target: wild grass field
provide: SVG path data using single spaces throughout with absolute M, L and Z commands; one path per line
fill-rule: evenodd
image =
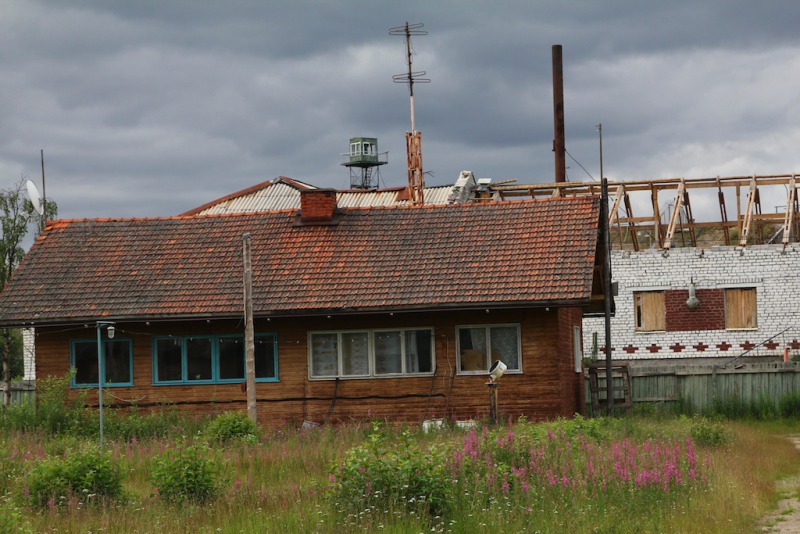
M 733 420 L 699 416 L 639 416 L 587 419 L 579 417 L 543 423 L 515 421 L 503 425 L 422 432 L 420 428 L 369 421 L 304 430 L 296 428 L 258 429 L 241 413 L 227 413 L 210 420 L 187 419 L 170 410 L 146 415 L 107 414 L 104 448 L 98 448 L 96 413 L 47 393 L 45 387 L 38 410 L 29 405 L 0 411 L 0 531 L 7 532 L 530 532 L 756 532 L 759 519 L 777 504 L 776 480 L 797 474 L 800 455 L 784 436 L 800 431 L 797 419 Z

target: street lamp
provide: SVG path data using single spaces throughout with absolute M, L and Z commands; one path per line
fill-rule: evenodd
M 113 339 L 115 335 L 115 322 L 99 321 L 96 323 L 97 339 L 97 357 L 98 379 L 99 424 L 100 449 L 103 449 L 104 433 L 103 404 L 103 385 L 105 381 L 104 350 L 104 345 L 102 341 L 102 329 L 106 327 L 109 339 Z

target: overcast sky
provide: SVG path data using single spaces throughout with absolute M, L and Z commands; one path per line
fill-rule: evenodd
M 552 44 L 563 45 L 568 179 L 578 181 L 599 178 L 598 122 L 603 124 L 604 172 L 612 180 L 743 175 L 800 172 L 800 1 L 764 2 L 724 0 L 616 1 L 294 1 L 103 0 L 72 1 L 0 0 L 0 188 L 7 189 L 26 176 L 41 184 L 40 149 L 44 150 L 48 197 L 57 201 L 61 218 L 166 216 L 177 214 L 234 191 L 283 175 L 324 187 L 348 187 L 348 171 L 339 164 L 352 136 L 378 137 L 380 151 L 388 151 L 389 164 L 382 168 L 383 186 L 406 184 L 404 133 L 410 129 L 408 89 L 391 78 L 406 70 L 404 38 L 389 35 L 390 27 L 422 22 L 428 35 L 413 38 L 414 70 L 425 70 L 432 83 L 415 85 L 416 128 L 422 132 L 424 168 L 428 185 L 452 183 L 465 168 L 482 177 L 526 183 L 553 181 Z

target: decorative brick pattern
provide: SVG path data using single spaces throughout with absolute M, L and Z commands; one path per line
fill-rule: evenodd
M 634 346 L 629 344 L 628 346 L 624 347 L 623 348 L 623 349 L 626 353 L 631 354 L 635 353 L 638 349 L 638 347 Z
M 661 347 L 655 344 L 651 344 L 650 346 L 646 347 L 645 348 L 651 353 L 658 353 L 661 349 Z
M 663 358 L 673 359 L 718 357 L 728 359 L 744 352 L 743 344 L 758 344 L 749 355 L 782 357 L 783 347 L 788 345 L 794 355 L 800 353 L 800 299 L 794 298 L 800 291 L 800 244 L 789 244 L 784 251 L 783 245 L 758 245 L 745 248 L 720 246 L 706 249 L 678 248 L 666 252 L 654 249 L 637 252 L 614 250 L 611 255 L 613 281 L 618 284 L 618 293 L 615 297 L 615 314 L 611 321 L 611 344 L 621 348 L 612 354 L 612 359 L 629 360 Z M 724 304 L 725 288 L 756 288 L 757 329 L 727 329 L 725 325 Z M 633 294 L 640 291 L 665 291 L 665 330 L 656 332 L 635 332 Z M 597 332 L 601 345 L 604 341 L 604 321 L 602 317 L 586 317 L 584 321 L 584 347 L 590 347 L 593 334 Z M 685 306 L 689 285 L 693 279 L 701 306 L 691 311 Z M 624 351 L 627 346 L 641 347 L 634 354 Z M 686 346 L 679 353 L 670 348 L 677 344 Z M 768 342 L 763 343 L 788 328 L 788 331 Z M 662 347 L 654 351 L 649 347 Z
M 677 343 L 669 347 L 673 352 L 680 352 L 687 347 L 678 343 Z
M 757 345 L 746 340 L 745 341 L 739 345 L 744 351 L 748 351 L 756 347 L 756 346 Z

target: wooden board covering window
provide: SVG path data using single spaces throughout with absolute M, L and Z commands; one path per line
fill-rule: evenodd
M 665 296 L 663 291 L 655 291 L 653 292 L 634 293 L 635 329 L 638 331 L 665 331 Z
M 726 328 L 757 328 L 756 288 L 725 289 L 725 302 Z

